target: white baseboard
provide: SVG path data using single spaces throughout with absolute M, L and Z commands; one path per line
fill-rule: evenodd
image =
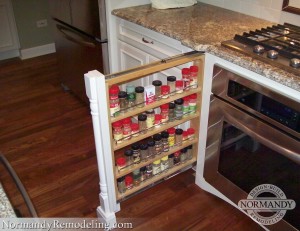
M 4 51 L 0 52 L 0 60 L 10 59 L 11 58 L 20 57 L 20 54 L 19 49 L 14 50 Z
M 21 55 L 20 57 L 22 60 L 27 59 L 44 55 L 57 52 L 56 51 L 54 42 L 50 44 L 48 44 L 31 48 L 26 49 L 22 49 L 21 51 Z

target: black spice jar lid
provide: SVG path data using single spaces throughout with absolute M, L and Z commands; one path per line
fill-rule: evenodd
M 159 80 L 154 80 L 152 83 L 152 85 L 157 86 L 161 86 L 162 84 L 163 83 Z
M 127 98 L 127 92 L 123 91 L 121 91 L 118 93 L 118 97 L 121 98 Z
M 192 149 L 192 145 L 191 145 L 186 148 L 188 149 Z
M 148 147 L 152 147 L 156 145 L 155 144 L 154 140 L 150 140 L 147 142 L 148 146 Z
M 140 145 L 138 144 L 132 144 L 131 149 L 134 150 L 139 150 L 140 149 Z
M 175 82 L 176 81 L 176 77 L 174 76 L 168 76 L 167 79 L 168 82 Z
M 175 134 L 180 135 L 182 135 L 183 131 L 183 130 L 179 128 L 175 130 Z
M 145 172 L 146 170 L 146 166 L 140 168 L 140 172 Z
M 140 149 L 143 150 L 147 150 L 148 149 L 148 145 L 144 143 L 140 145 Z
M 167 157 L 172 158 L 174 157 L 174 154 L 171 154 Z
M 139 114 L 141 115 L 138 115 L 138 121 L 146 121 L 147 119 L 147 115 L 143 114 Z
M 184 99 L 179 98 L 181 99 L 178 99 L 174 101 L 176 103 L 174 104 L 182 105 L 184 101 L 182 100 Z
M 186 153 L 187 152 L 187 148 L 183 148 L 182 150 L 181 148 L 181 153 Z
M 173 103 L 169 103 L 169 109 L 175 109 L 175 104 Z
M 160 141 L 162 137 L 161 136 L 160 134 L 156 134 L 153 136 L 153 140 L 156 141 Z
M 164 138 L 169 138 L 169 133 L 167 131 L 163 131 L 162 133 L 161 131 L 161 137 Z
M 135 88 L 135 92 L 138 93 L 143 93 L 144 91 L 144 87 L 140 86 L 139 86 Z
M 133 151 L 131 150 L 126 150 L 124 153 L 125 156 L 132 156 L 133 155 Z
M 123 182 L 125 179 L 124 175 L 123 177 L 118 178 L 117 181 L 118 182 Z

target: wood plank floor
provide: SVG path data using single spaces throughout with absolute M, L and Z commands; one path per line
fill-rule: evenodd
M 88 108 L 72 94 L 62 91 L 58 77 L 57 64 L 55 55 L 47 55 L 23 61 L 13 60 L 0 62 L 0 152 L 4 153 L 20 177 L 40 217 L 96 217 L 96 209 L 99 203 L 99 181 L 96 160 L 91 119 Z M 134 230 L 263 230 L 246 216 L 231 206 L 197 187 L 194 183 L 193 170 L 187 172 L 172 178 L 170 180 L 121 203 L 121 210 L 116 216 L 120 218 L 144 218 L 139 222 L 134 223 Z M 29 216 L 22 200 L 4 169 L 0 167 L 0 179 L 12 202 L 22 215 Z

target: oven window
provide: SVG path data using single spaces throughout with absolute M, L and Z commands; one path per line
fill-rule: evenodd
M 253 138 L 249 136 L 237 128 L 228 123 L 224 122 L 223 127 L 222 141 L 221 143 L 219 164 L 218 169 L 219 173 L 225 177 L 243 190 L 248 193 L 255 187 L 261 184 L 272 184 L 282 189 L 288 199 L 292 199 L 296 201 L 296 208 L 287 212 L 283 219 L 299 229 L 300 229 L 300 195 L 299 191 L 300 187 L 300 166 L 289 159 L 258 142 Z

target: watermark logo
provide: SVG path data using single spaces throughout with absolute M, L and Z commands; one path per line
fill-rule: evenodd
M 295 208 L 296 204 L 295 200 L 287 199 L 285 193 L 278 187 L 271 184 L 262 184 L 252 189 L 248 195 L 247 199 L 241 200 L 238 202 L 238 206 L 247 212 L 252 218 L 258 222 L 263 225 L 271 225 L 276 223 L 280 221 L 284 216 L 287 210 L 291 210 Z M 263 196 L 267 194 L 269 196 Z

